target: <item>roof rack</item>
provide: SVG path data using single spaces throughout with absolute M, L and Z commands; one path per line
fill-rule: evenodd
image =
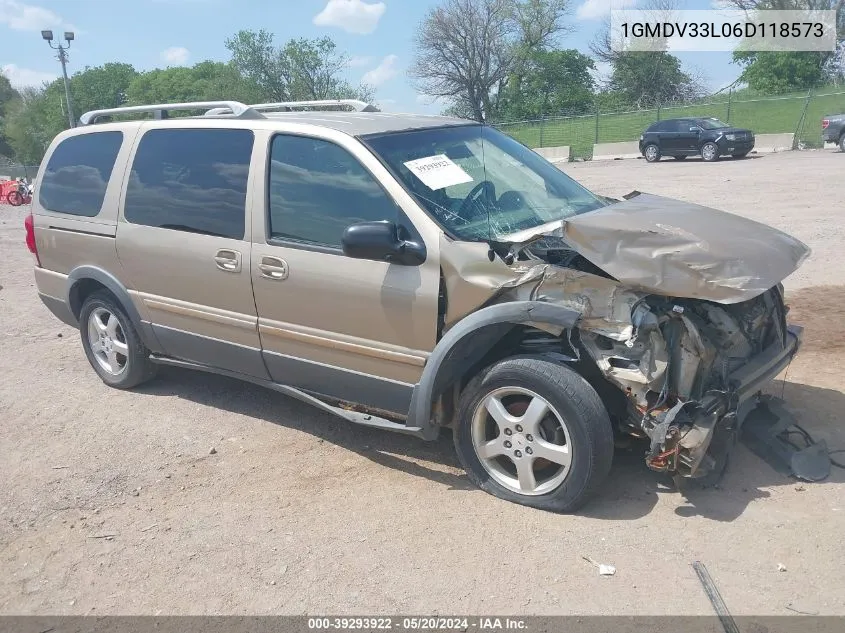
M 217 109 L 223 111 L 219 113 L 232 114 L 236 117 L 249 119 L 264 118 L 256 109 L 236 101 L 207 101 L 203 102 L 194 102 L 132 106 L 88 111 L 80 117 L 80 124 L 84 126 L 96 123 L 100 118 L 112 115 L 153 112 L 156 119 L 166 119 L 168 111 L 175 111 Z
M 278 102 L 255 104 L 247 106 L 257 112 L 261 112 L 273 110 L 284 110 L 291 111 L 295 109 L 347 106 L 356 112 L 379 112 L 378 108 L 361 100 L 347 99 L 340 99 L 336 100 L 322 100 L 300 101 Z M 206 112 L 206 116 L 214 116 L 226 114 L 232 111 L 227 106 L 220 106 Z

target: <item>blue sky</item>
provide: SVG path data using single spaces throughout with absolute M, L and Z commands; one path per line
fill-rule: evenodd
M 267 29 L 273 33 L 278 44 L 295 37 L 331 36 L 353 61 L 347 71 L 351 81 L 365 80 L 376 87 L 377 100 L 386 111 L 438 112 L 442 106 L 414 89 L 406 74 L 413 57 L 413 39 L 417 26 L 431 6 L 438 4 L 439 0 L 27 0 L 0 0 L 0 68 L 16 86 L 31 85 L 57 77 L 61 68 L 39 33 L 41 29 L 74 30 L 77 36 L 71 47 L 69 73 L 114 60 L 129 63 L 139 70 L 194 63 L 208 59 L 222 61 L 229 58 L 223 41 L 240 29 Z M 588 46 L 611 9 L 635 7 L 637 0 L 573 0 L 571 21 L 574 31 L 561 39 L 560 46 L 588 52 Z M 739 72 L 727 53 L 680 53 L 681 60 L 702 71 L 710 88 L 720 88 L 735 79 Z M 678 8 L 693 9 L 710 8 L 710 0 L 687 0 Z

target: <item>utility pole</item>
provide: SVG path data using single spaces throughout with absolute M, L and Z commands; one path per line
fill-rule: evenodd
M 48 42 L 51 48 L 58 51 L 57 57 L 61 64 L 64 84 L 69 126 L 71 128 L 75 128 L 75 120 L 73 112 L 73 107 L 69 81 L 66 68 L 68 60 L 67 50 L 69 49 L 74 38 L 74 32 L 64 32 L 64 38 L 67 45 L 58 44 L 54 46 L 53 41 L 53 31 L 44 29 L 41 33 L 43 39 Z

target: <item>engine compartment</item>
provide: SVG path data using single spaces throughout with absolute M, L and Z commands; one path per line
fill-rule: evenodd
M 719 456 L 706 454 L 715 433 L 730 429 L 736 406 L 730 375 L 772 344 L 785 342 L 786 314 L 782 286 L 778 284 L 761 295 L 740 303 L 722 304 L 702 299 L 669 297 L 633 291 L 617 286 L 611 293 L 611 303 L 620 303 L 630 310 L 629 324 L 625 324 L 619 310 L 611 309 L 599 324 L 586 308 L 579 330 L 579 343 L 603 377 L 624 395 L 624 405 L 611 414 L 622 433 L 650 440 L 651 446 L 645 460 L 651 469 L 701 477 L 715 466 Z M 530 249 L 521 257 L 551 262 L 555 269 L 593 274 L 594 266 L 575 252 L 542 246 Z M 707 396 L 715 394 L 727 402 L 727 415 L 714 416 L 701 411 L 701 404 Z M 581 304 L 595 310 L 595 296 Z M 602 280 L 615 281 L 605 273 L 601 273 Z M 555 278 L 555 272 L 545 276 Z

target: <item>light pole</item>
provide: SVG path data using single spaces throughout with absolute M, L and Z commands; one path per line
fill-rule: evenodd
M 59 44 L 54 46 L 53 41 L 53 32 L 50 30 L 42 30 L 41 33 L 43 39 L 48 42 L 51 48 L 58 51 L 57 57 L 61 64 L 63 76 L 66 98 L 69 127 L 75 128 L 75 121 L 73 112 L 73 108 L 66 66 L 68 59 L 67 51 L 70 47 L 71 43 L 74 39 L 74 32 L 65 32 L 64 37 L 66 41 L 66 45 Z

